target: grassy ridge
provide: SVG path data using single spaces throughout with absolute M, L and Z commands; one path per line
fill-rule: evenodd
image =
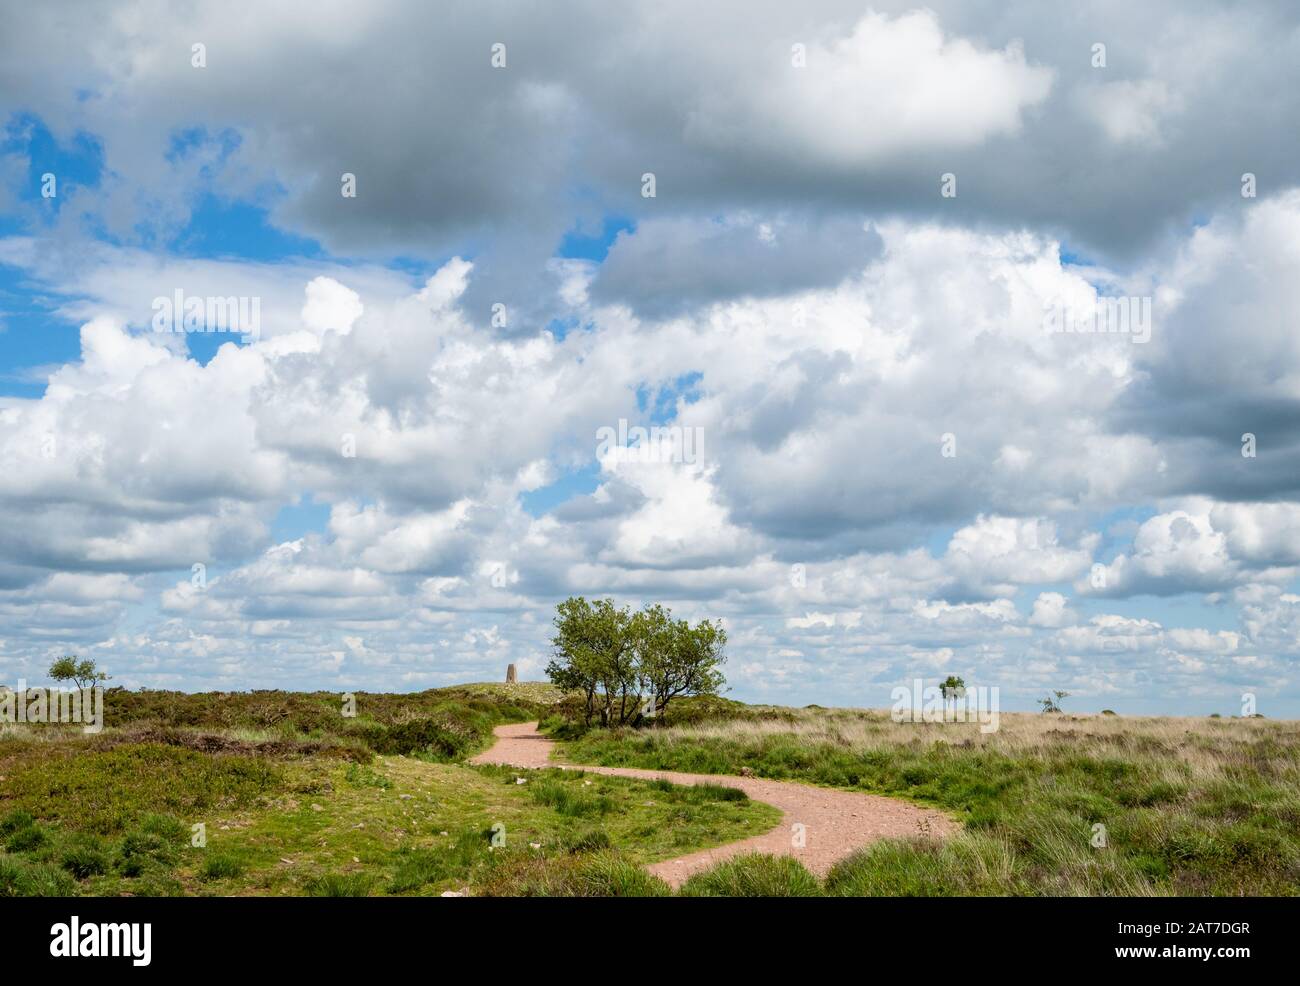
M 554 770 L 527 771 L 463 765 L 463 758 L 488 744 L 494 724 L 542 719 L 572 761 L 721 774 L 753 773 L 903 797 L 945 808 L 965 821 L 964 833 L 941 844 L 918 838 L 877 843 L 847 859 L 820 881 L 791 859 L 744 856 L 694 876 L 679 891 L 684 896 L 1183 894 L 1295 894 L 1300 891 L 1300 724 L 1263 721 L 1004 715 L 998 733 L 983 735 L 975 724 L 897 724 L 877 712 L 747 706 L 721 699 L 675 702 L 664 724 L 641 731 L 586 732 L 575 726 L 569 701 L 549 686 L 483 684 L 404 695 L 357 695 L 356 717 L 344 716 L 338 694 L 267 692 L 193 695 L 113 690 L 106 704 L 108 729 L 92 738 L 73 728 L 34 726 L 0 730 L 0 894 L 428 894 L 451 890 L 493 895 L 618 896 L 670 894 L 642 864 L 759 833 L 776 824 L 778 813 L 727 788 L 692 788 Z M 191 845 L 195 824 L 205 826 L 207 846 Z
M 911 798 L 954 812 L 966 821 L 965 833 L 943 846 L 917 841 L 881 843 L 861 853 L 832 877 L 830 891 L 892 896 L 900 894 L 1294 895 L 1300 892 L 1300 725 L 1256 720 L 1129 719 L 1120 717 L 1004 715 L 998 733 L 983 735 L 975 724 L 893 723 L 884 712 L 804 709 L 787 722 L 742 720 L 653 730 L 590 733 L 564 743 L 563 755 L 573 762 L 711 773 L 739 773 L 744 766 L 761 775 Z
M 190 693 L 112 688 L 105 692 L 105 721 L 118 737 L 190 746 L 210 752 L 326 754 L 364 760 L 372 753 L 418 755 L 445 762 L 459 760 L 489 745 L 494 725 L 545 717 L 564 699 L 552 686 L 529 682 L 512 685 L 483 683 L 407 694 L 355 693 L 355 708 L 346 708 L 343 695 L 326 692 L 302 693 L 275 691 Z

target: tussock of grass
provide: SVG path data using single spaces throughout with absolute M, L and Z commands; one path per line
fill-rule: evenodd
M 387 892 L 391 894 L 409 893 L 450 880 L 464 878 L 488 862 L 490 844 L 483 832 L 463 831 L 446 843 L 434 848 L 406 848 L 399 852 L 397 865 L 387 884 Z
M 721 802 L 743 802 L 748 800 L 748 796 L 740 789 L 724 785 L 709 783 L 704 783 L 682 787 L 681 800 L 696 803 Z
M 32 826 L 35 822 L 34 816 L 29 812 L 20 808 L 16 808 L 9 811 L 0 821 L 0 837 L 7 836 L 19 830 Z
M 43 827 L 34 823 L 12 831 L 5 837 L 4 848 L 11 853 L 30 852 L 44 846 L 50 839 Z
M 726 860 L 707 870 L 692 876 L 679 888 L 678 895 L 688 897 L 810 897 L 822 895 L 822 887 L 816 877 L 792 857 L 761 854 L 747 854 Z
M 559 845 L 562 850 L 572 853 L 578 853 L 591 852 L 613 848 L 613 842 L 607 831 L 603 829 L 588 829 L 574 833 L 561 839 Z
M 67 897 L 75 895 L 76 884 L 72 877 L 58 867 L 45 863 L 31 863 L 6 855 L 0 855 L 0 897 Z
M 348 783 L 358 787 L 373 787 L 383 789 L 391 789 L 393 785 L 391 781 L 368 766 L 357 764 L 350 764 L 345 771 L 345 778 Z
M 365 897 L 370 895 L 376 881 L 371 874 L 328 874 L 310 880 L 306 887 L 307 895 L 315 897 Z
M 663 777 L 647 782 L 652 789 L 666 796 L 669 800 L 679 803 L 704 804 L 716 802 L 748 802 L 748 797 L 741 789 L 711 782 L 681 785 L 673 783 Z
M 169 866 L 175 862 L 180 848 L 179 843 L 156 830 L 141 828 L 127 833 L 122 840 L 119 855 L 118 869 L 123 875 L 131 877 L 139 876 L 155 864 Z
M 206 857 L 200 870 L 201 877 L 205 880 L 217 880 L 234 878 L 243 874 L 247 868 L 247 862 L 239 856 L 231 853 L 221 852 L 212 852 Z
M 109 855 L 93 837 L 80 836 L 63 849 L 59 856 L 59 865 L 76 879 L 81 880 L 108 872 L 111 864 Z
M 609 799 L 598 794 L 591 794 L 571 784 L 564 783 L 557 779 L 543 779 L 532 784 L 529 789 L 534 800 L 539 804 L 553 808 L 559 814 L 568 817 L 584 817 L 599 816 L 607 813 L 612 809 Z
M 541 897 L 629 897 L 668 896 L 671 892 L 666 883 L 650 875 L 644 868 L 613 851 L 601 851 L 549 858 L 537 854 L 522 852 L 505 853 L 497 860 L 479 892 L 482 896 Z
M 446 854 L 436 850 L 418 849 L 408 851 L 404 854 L 387 886 L 387 893 L 392 894 L 408 893 L 457 874 L 460 869 L 460 860 L 450 861 Z
M 1010 846 L 996 837 L 973 833 L 962 838 L 944 842 L 927 839 L 888 840 L 877 843 L 843 860 L 833 868 L 826 881 L 826 894 L 834 896 L 1007 896 L 1031 893 L 1024 864 Z

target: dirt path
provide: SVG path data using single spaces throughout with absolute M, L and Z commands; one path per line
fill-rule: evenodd
M 494 731 L 498 742 L 470 762 L 509 765 L 524 768 L 561 767 L 594 773 L 651 780 L 661 778 L 677 784 L 720 783 L 743 790 L 750 798 L 775 806 L 783 812 L 781 823 L 765 834 L 651 865 L 648 870 L 676 888 L 691 874 L 734 855 L 755 852 L 793 855 L 818 876 L 824 876 L 836 861 L 876 839 L 927 834 L 942 838 L 958 830 L 958 825 L 943 813 L 886 797 L 822 788 L 799 783 L 726 775 L 713 775 L 586 765 L 565 765 L 549 762 L 555 744 L 537 732 L 537 722 L 498 726 Z M 795 825 L 803 825 L 804 846 L 795 846 Z

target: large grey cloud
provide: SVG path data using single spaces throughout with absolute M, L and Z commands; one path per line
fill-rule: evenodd
M 240 144 L 210 180 L 218 189 L 243 194 L 271 180 L 284 186 L 275 214 L 287 227 L 321 237 L 335 250 L 442 256 L 469 248 L 501 282 L 488 296 L 525 305 L 528 281 L 576 214 L 615 211 L 641 218 L 709 209 L 823 207 L 1032 226 L 1062 233 L 1079 248 L 1125 255 L 1237 196 L 1240 173 L 1255 171 L 1265 192 L 1300 181 L 1296 136 L 1297 11 L 1285 5 L 1095 3 L 1073 7 L 1068 17 L 1038 4 L 932 4 L 933 16 L 890 1 L 867 8 L 852 0 L 708 7 L 685 3 L 621 9 L 581 1 L 511 10 L 478 4 L 301 4 L 244 10 L 239 18 L 212 4 L 27 7 L 7 20 L 3 111 L 34 110 L 66 136 L 79 126 L 103 139 L 109 170 L 100 211 L 124 235 L 140 218 L 179 217 L 202 170 L 167 152 L 176 131 L 197 126 L 239 134 Z M 339 174 L 358 175 L 358 199 L 339 197 Z M 939 175 L 958 175 L 958 198 L 939 198 Z M 208 68 L 190 67 L 190 44 L 207 44 Z M 658 197 L 641 199 L 641 174 L 658 175 Z M 507 68 L 490 66 L 490 45 L 507 44 Z M 1093 44 L 1107 45 L 1107 67 L 1091 66 Z M 806 45 L 806 67 L 791 65 L 791 45 Z
M 654 318 L 681 314 L 708 304 L 736 298 L 784 295 L 803 289 L 831 287 L 868 264 L 880 251 L 880 238 L 870 226 L 848 217 L 793 222 L 742 217 L 727 221 L 689 218 L 645 221 L 632 233 L 620 233 L 598 271 L 589 292 L 593 303 L 627 303 L 637 314 Z

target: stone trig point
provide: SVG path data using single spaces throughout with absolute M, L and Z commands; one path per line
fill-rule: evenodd
M 517 675 L 516 666 L 514 663 L 510 663 L 507 668 L 506 675 L 506 683 L 511 683 L 509 684 L 517 683 Z

